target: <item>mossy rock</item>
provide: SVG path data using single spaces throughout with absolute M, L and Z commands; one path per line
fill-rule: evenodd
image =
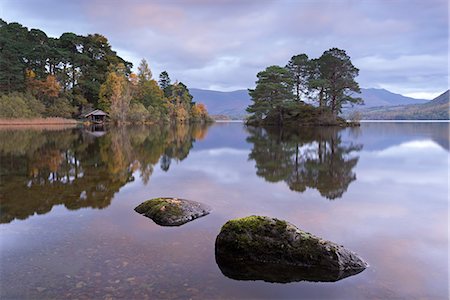
M 156 198 L 154 199 L 148 200 L 142 203 L 135 208 L 135 211 L 150 218 L 159 225 L 164 226 L 179 226 L 210 213 L 211 209 L 207 206 L 201 203 L 185 199 L 171 198 Z
M 367 263 L 356 254 L 335 243 L 322 239 L 302 230 L 287 222 L 273 218 L 260 216 L 252 216 L 228 221 L 222 228 L 216 239 L 216 260 L 224 275 L 237 279 L 254 280 L 258 279 L 273 282 L 284 282 L 305 280 L 314 281 L 335 281 L 360 272 L 367 267 Z

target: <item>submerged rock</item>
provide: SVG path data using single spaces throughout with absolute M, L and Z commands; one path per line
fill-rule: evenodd
M 224 275 L 231 278 L 241 280 L 262 280 L 272 282 L 286 282 L 306 280 L 311 281 L 336 281 L 363 271 L 368 265 L 356 254 L 335 243 L 322 239 L 299 229 L 288 222 L 272 218 L 259 216 L 251 216 L 245 218 L 228 221 L 222 228 L 216 239 L 216 262 Z
M 148 200 L 142 203 L 135 208 L 135 211 L 150 218 L 159 225 L 166 226 L 178 226 L 186 223 L 210 213 L 211 209 L 207 206 L 201 203 L 189 200 L 174 198 L 157 198 Z

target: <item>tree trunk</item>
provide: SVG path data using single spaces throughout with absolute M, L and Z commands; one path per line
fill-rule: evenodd
M 282 127 L 283 125 L 284 111 L 282 107 L 279 111 L 279 114 L 278 125 Z
M 323 106 L 323 88 L 321 88 L 319 94 L 319 107 L 322 108 Z
M 331 109 L 333 116 L 334 116 L 338 115 L 336 113 L 336 97 L 334 94 L 332 98 Z

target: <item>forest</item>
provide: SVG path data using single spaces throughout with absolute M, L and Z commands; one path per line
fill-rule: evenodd
M 357 122 L 348 123 L 338 115 L 345 105 L 354 105 L 363 103 L 361 98 L 354 96 L 360 92 L 360 86 L 355 80 L 360 70 L 353 65 L 350 58 L 343 49 L 333 48 L 324 52 L 319 58 L 311 59 L 305 54 L 294 55 L 285 66 L 270 66 L 258 73 L 255 89 L 249 89 L 249 93 L 253 102 L 247 109 L 249 116 L 246 124 L 255 125 L 275 125 L 279 126 L 288 125 L 352 125 Z
M 157 82 L 146 60 L 142 59 L 137 69 L 137 73 L 132 72 L 132 63 L 124 60 L 113 50 L 106 37 L 100 34 L 78 35 L 70 32 L 64 33 L 58 38 L 48 37 L 46 33 L 38 29 L 30 29 L 14 22 L 8 23 L 0 19 L 0 118 L 27 118 L 52 117 L 77 118 L 90 111 L 97 108 L 104 110 L 115 123 L 133 123 L 206 122 L 211 121 L 203 104 L 194 102 L 187 86 L 180 82 L 172 82 L 166 70 L 160 74 Z

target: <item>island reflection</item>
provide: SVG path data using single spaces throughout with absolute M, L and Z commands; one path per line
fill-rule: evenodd
M 355 154 L 362 149 L 362 145 L 351 142 L 344 142 L 342 138 L 342 129 L 334 127 L 311 128 L 295 130 L 285 130 L 278 128 L 260 128 L 248 127 L 249 136 L 246 140 L 254 145 L 249 155 L 249 159 L 256 162 L 257 175 L 269 182 L 275 182 L 284 181 L 292 191 L 303 192 L 308 188 L 316 189 L 324 197 L 331 200 L 342 197 L 352 182 L 356 180 L 356 175 L 353 171 L 360 157 Z
M 148 183 L 155 166 L 159 163 L 162 170 L 168 171 L 173 160 L 180 161 L 187 157 L 195 141 L 204 137 L 208 126 L 197 126 L 180 125 L 169 127 L 160 126 L 144 127 L 132 127 L 110 128 L 107 132 L 75 129 L 67 130 L 0 130 L 0 140 L 5 141 L 0 144 L 0 223 L 8 223 L 16 219 L 25 219 L 34 214 L 44 214 L 49 212 L 53 206 L 62 204 L 71 210 L 87 207 L 100 209 L 108 206 L 115 193 L 124 185 L 134 180 L 134 174 L 139 174 L 144 184 Z

